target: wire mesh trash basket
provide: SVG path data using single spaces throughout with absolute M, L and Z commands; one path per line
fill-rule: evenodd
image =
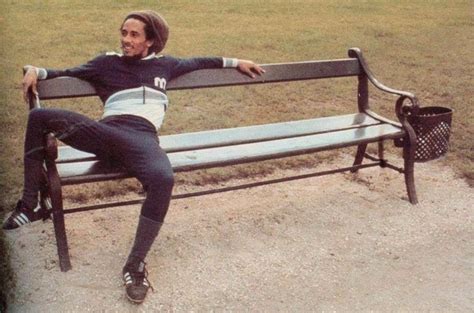
M 415 155 L 415 161 L 419 162 L 423 162 L 436 159 L 447 153 L 449 146 L 449 140 L 451 129 L 452 114 L 453 112 L 451 109 L 443 107 L 432 106 L 420 108 L 417 114 L 408 117 L 408 121 L 414 129 L 417 137 Z

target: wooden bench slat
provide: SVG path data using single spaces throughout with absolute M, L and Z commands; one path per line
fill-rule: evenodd
M 380 122 L 363 113 L 345 115 L 276 123 L 243 127 L 202 131 L 189 133 L 160 136 L 160 146 L 167 152 L 173 152 L 198 149 L 228 145 L 232 145 L 260 141 L 295 137 L 304 135 L 365 126 L 377 124 Z M 78 150 L 68 146 L 60 146 L 57 163 L 71 162 L 91 160 L 95 160 L 96 156 L 92 154 Z
M 318 134 L 284 139 L 245 144 L 241 145 L 171 153 L 170 158 L 174 171 L 183 171 L 198 168 L 205 168 L 235 163 L 242 163 L 273 158 L 283 157 L 325 150 L 379 140 L 400 137 L 403 133 L 399 128 L 386 124 L 382 124 L 359 128 L 343 130 L 335 132 Z
M 262 65 L 266 73 L 253 79 L 233 69 L 210 69 L 198 70 L 181 76 L 169 82 L 166 87 L 168 91 L 176 90 L 235 85 L 257 84 L 301 80 L 335 77 L 355 76 L 360 74 L 361 71 L 359 61 L 353 57 L 347 59 L 316 61 L 300 62 Z M 54 79 L 39 81 L 37 88 L 41 100 L 94 96 L 96 92 L 93 86 L 87 82 L 73 77 L 60 77 Z
M 370 125 L 379 124 L 380 122 L 362 113 L 358 113 L 339 116 L 335 116 L 295 121 L 266 124 L 262 125 L 222 129 L 182 134 L 171 135 L 160 137 L 160 142 L 166 152 L 174 152 L 207 148 L 221 146 L 233 145 L 261 141 L 272 140 L 295 137 L 306 135 L 345 129 L 361 127 Z
M 399 128 L 389 124 L 380 124 L 328 133 L 323 133 L 283 139 L 221 147 L 189 151 L 176 152 L 168 154 L 173 168 L 176 172 L 221 166 L 289 156 L 337 148 L 388 139 L 402 138 L 405 133 Z M 99 161 L 90 161 L 75 163 L 61 163 L 57 165 L 63 185 L 84 182 L 100 181 L 112 178 L 124 178 L 130 176 L 126 173 L 115 172 Z

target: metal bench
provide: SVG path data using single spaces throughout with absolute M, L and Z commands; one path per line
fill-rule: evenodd
M 414 181 L 414 154 L 416 135 L 406 119 L 418 109 L 418 102 L 413 94 L 388 88 L 377 81 L 371 73 L 359 49 L 353 48 L 349 50 L 349 58 L 343 59 L 262 65 L 266 72 L 263 76 L 252 79 L 232 69 L 199 70 L 180 77 L 168 83 L 168 91 L 184 89 L 271 83 L 353 76 L 358 78 L 357 108 L 353 114 L 251 126 L 160 136 L 161 145 L 167 153 L 175 172 L 196 170 L 286 157 L 351 146 L 357 146 L 354 163 L 346 167 L 279 179 L 267 179 L 253 183 L 175 195 L 175 199 L 226 191 L 346 171 L 354 172 L 362 168 L 377 166 L 391 168 L 404 174 L 409 201 L 413 204 L 417 203 Z M 46 151 L 47 186 L 42 194 L 43 203 L 52 213 L 61 271 L 67 271 L 71 268 L 64 219 L 64 214 L 110 207 L 140 203 L 143 199 L 83 206 L 69 209 L 63 209 L 62 186 L 119 179 L 131 177 L 126 171 L 100 161 L 93 155 L 65 146 L 58 146 L 53 134 L 48 134 L 45 139 Z M 93 96 L 97 93 L 89 83 L 69 76 L 38 82 L 39 98 L 30 95 L 30 108 L 40 107 L 40 100 Z M 368 81 L 380 90 L 399 96 L 394 108 L 399 121 L 392 121 L 371 111 L 369 106 Z M 384 140 L 395 140 L 396 146 L 403 148 L 404 168 L 399 168 L 384 160 L 383 145 Z M 365 153 L 368 143 L 378 143 L 378 157 Z

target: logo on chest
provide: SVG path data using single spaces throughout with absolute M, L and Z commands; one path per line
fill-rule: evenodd
M 158 77 L 155 77 L 154 80 L 154 86 L 158 87 L 159 88 L 164 90 L 166 89 L 166 85 L 167 83 L 166 79 Z

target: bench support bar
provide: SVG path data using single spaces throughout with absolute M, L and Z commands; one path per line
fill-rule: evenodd
M 293 176 L 275 179 L 266 180 L 257 182 L 238 185 L 195 192 L 173 195 L 172 198 L 173 200 L 213 194 L 250 188 L 260 186 L 296 180 L 332 174 L 340 172 L 353 171 L 364 168 L 380 166 L 381 162 L 373 162 L 375 163 L 360 164 L 360 165 L 336 169 Z M 111 207 L 133 205 L 143 203 L 144 198 L 133 200 L 109 203 L 99 204 L 64 210 L 64 214 L 80 212 L 101 209 Z M 391 166 L 398 171 L 399 169 Z

